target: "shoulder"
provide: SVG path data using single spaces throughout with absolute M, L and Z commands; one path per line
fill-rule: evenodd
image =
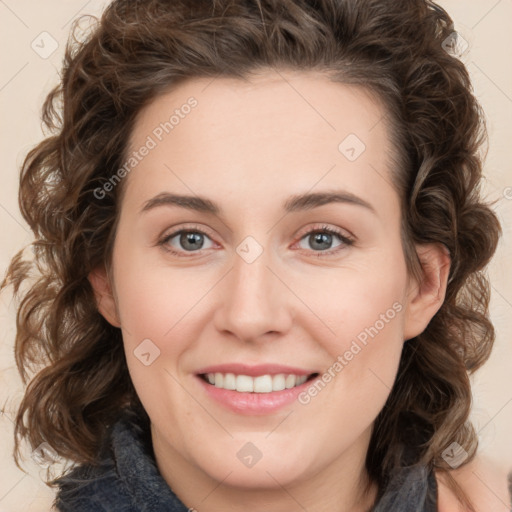
M 507 477 L 507 470 L 489 459 L 479 456 L 469 463 L 450 471 L 449 474 L 460 488 L 472 502 L 475 508 L 475 512 L 511 512 L 511 497 L 509 493 Z M 470 512 L 458 500 L 449 479 L 444 472 L 435 472 L 438 485 L 438 512 Z

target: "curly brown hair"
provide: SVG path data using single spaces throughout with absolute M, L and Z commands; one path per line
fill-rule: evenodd
M 43 108 L 43 121 L 52 134 L 30 151 L 22 165 L 19 199 L 21 212 L 35 234 L 33 261 L 24 260 L 22 250 L 13 258 L 2 287 L 11 282 L 20 300 L 17 313 L 16 362 L 27 387 L 16 418 L 15 460 L 19 462 L 21 439 L 26 438 L 34 448 L 45 441 L 61 456 L 79 463 L 94 463 L 102 440 L 122 409 L 141 407 L 125 362 L 121 332 L 99 314 L 87 275 L 101 264 L 109 267 L 124 183 L 99 196 L 94 192 L 108 181 L 125 160 L 129 139 L 137 114 L 152 100 L 188 78 L 217 76 L 243 78 L 260 68 L 311 70 L 327 73 L 332 81 L 360 86 L 379 98 L 385 107 L 398 165 L 392 176 L 402 204 L 402 242 L 409 272 L 420 278 L 421 266 L 413 244 L 442 243 L 450 251 L 451 265 L 445 301 L 424 332 L 405 344 L 396 381 L 386 404 L 376 419 L 366 461 L 369 477 L 383 488 L 393 467 L 419 462 L 441 470 L 448 469 L 440 454 L 455 440 L 467 450 L 469 463 L 477 450 L 476 434 L 468 420 L 471 404 L 470 375 L 488 359 L 495 337 L 488 310 L 490 290 L 484 269 L 495 251 L 501 231 L 496 215 L 480 196 L 482 165 L 481 145 L 486 141 L 485 121 L 463 62 L 445 50 L 443 42 L 455 32 L 452 19 L 439 5 L 426 0 L 181 0 L 116 0 L 108 6 L 96 26 L 80 40 L 72 36 L 66 48 L 61 83 L 48 95 Z

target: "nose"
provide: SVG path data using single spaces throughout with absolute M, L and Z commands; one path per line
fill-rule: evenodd
M 238 254 L 234 255 L 232 269 L 224 279 L 219 290 L 220 296 L 214 322 L 217 329 L 224 334 L 228 333 L 241 341 L 254 343 L 286 332 L 291 328 L 293 315 L 293 294 L 283 282 L 283 277 L 279 276 L 279 272 L 271 268 L 271 262 L 270 251 L 265 250 L 253 261 L 246 259 Z

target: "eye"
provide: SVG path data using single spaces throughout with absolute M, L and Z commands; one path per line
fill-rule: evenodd
M 327 226 L 323 226 L 320 228 L 314 228 L 306 232 L 300 239 L 299 243 L 305 240 L 309 244 L 313 251 L 318 252 L 317 256 L 324 256 L 339 252 L 347 246 L 353 245 L 354 240 L 347 236 L 339 230 Z M 329 250 L 325 250 L 331 248 L 333 242 L 333 238 L 338 238 L 341 242 L 335 249 Z
M 166 250 L 175 255 L 182 256 L 187 252 L 191 253 L 199 251 L 203 249 L 207 249 L 212 247 L 205 247 L 205 237 L 211 241 L 210 237 L 205 232 L 198 228 L 192 227 L 178 230 L 164 236 L 158 243 Z

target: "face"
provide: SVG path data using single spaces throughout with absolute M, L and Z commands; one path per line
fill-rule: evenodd
M 126 178 L 112 262 L 116 321 L 121 326 L 130 376 L 152 423 L 152 434 L 157 460 L 174 460 L 182 471 L 229 483 L 246 488 L 293 484 L 330 472 L 343 465 L 362 468 L 373 422 L 386 401 L 395 378 L 404 340 L 422 330 L 426 321 L 417 311 L 415 289 L 408 277 L 400 236 L 400 200 L 391 180 L 391 147 L 382 107 L 361 89 L 333 82 L 317 74 L 285 72 L 281 76 L 268 71 L 245 81 L 227 79 L 191 80 L 156 99 L 140 113 L 130 141 L 133 167 Z

